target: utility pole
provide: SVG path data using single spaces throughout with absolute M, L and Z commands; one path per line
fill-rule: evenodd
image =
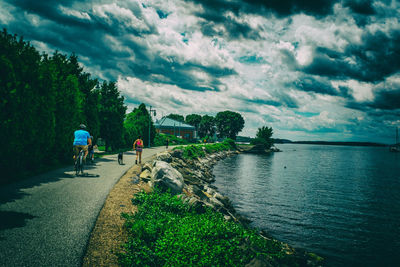
M 150 138 L 151 134 L 150 136 L 151 128 L 151 124 L 152 118 L 151 120 L 152 113 L 154 113 L 153 115 L 156 116 L 156 110 L 151 108 L 153 107 L 151 106 L 150 105 L 149 118 L 149 125 L 148 140 L 148 145 L 149 149 L 151 146 Z

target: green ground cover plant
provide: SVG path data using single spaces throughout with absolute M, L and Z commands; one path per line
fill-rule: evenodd
M 179 149 L 183 150 L 183 157 L 187 159 L 193 159 L 203 157 L 208 153 L 213 153 L 221 151 L 232 150 L 236 149 L 236 145 L 234 140 L 228 138 L 224 140 L 224 141 L 220 143 L 204 144 L 181 146 L 174 148 L 174 150 Z
M 277 241 L 266 239 L 257 234 L 256 230 L 231 221 L 226 221 L 221 213 L 214 211 L 208 207 L 199 209 L 189 205 L 179 198 L 167 192 L 162 192 L 157 189 L 150 193 L 139 192 L 132 201 L 139 209 L 134 215 L 125 214 L 121 215 L 126 219 L 126 226 L 129 232 L 129 240 L 124 246 L 124 253 L 118 254 L 120 266 L 243 266 L 257 256 L 261 255 L 272 262 L 293 265 L 288 262 L 288 256 L 282 251 L 281 244 Z
M 154 146 L 165 146 L 166 144 L 166 140 L 168 137 L 169 141 L 169 145 L 185 145 L 189 143 L 187 140 L 169 134 L 157 133 L 154 139 Z

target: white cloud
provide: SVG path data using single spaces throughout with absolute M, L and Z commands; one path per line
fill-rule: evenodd
M 72 9 L 59 5 L 59 9 L 63 14 L 74 17 L 85 20 L 90 21 L 91 19 L 88 13 Z
M 296 57 L 297 62 L 301 65 L 308 65 L 312 60 L 313 50 L 311 46 L 302 46 L 297 50 Z
M 76 52 L 85 67 L 93 76 L 102 79 L 109 77 L 118 77 L 118 86 L 131 108 L 142 102 L 157 108 L 160 114 L 178 113 L 185 115 L 193 113 L 214 115 L 218 112 L 226 110 L 238 111 L 246 118 L 246 125 L 242 134 L 253 136 L 259 126 L 273 125 L 275 137 L 288 138 L 295 140 L 312 138 L 316 139 L 332 138 L 329 133 L 318 132 L 318 130 L 335 128 L 343 131 L 342 136 L 349 136 L 351 132 L 347 127 L 354 124 L 372 124 L 373 120 L 364 112 L 346 108 L 347 98 L 300 91 L 287 85 L 303 75 L 282 59 L 282 50 L 290 51 L 300 66 L 306 66 L 312 62 L 316 50 L 322 48 L 341 53 L 350 45 L 363 45 L 362 34 L 380 31 L 387 33 L 400 29 L 398 3 L 392 0 L 390 8 L 382 4 L 374 5 L 382 16 L 371 16 L 365 29 L 358 25 L 350 9 L 338 4 L 334 5 L 334 14 L 321 18 L 300 14 L 284 18 L 277 18 L 272 15 L 261 16 L 253 13 L 222 11 L 221 17 L 250 28 L 257 38 L 235 38 L 228 31 L 229 27 L 217 21 L 207 20 L 197 14 L 208 11 L 199 4 L 182 0 L 136 0 L 124 1 L 98 0 L 90 3 L 76 3 L 68 7 L 59 5 L 58 10 L 66 17 L 88 22 L 92 25 L 100 25 L 91 39 L 81 35 L 82 43 L 93 44 L 94 53 L 89 53 L 78 46 L 74 47 L 77 51 L 60 50 L 67 53 Z M 79 23 L 72 25 L 58 25 L 41 14 L 24 11 L 19 14 L 32 31 L 48 27 L 49 34 L 36 40 L 32 37 L 32 44 L 42 51 L 50 52 L 58 49 L 59 39 L 73 44 L 77 40 L 68 40 L 68 32 L 80 28 Z M 343 77 L 329 82 L 340 92 L 340 85 L 347 88 L 356 102 L 372 101 L 378 90 L 397 88 L 400 81 L 399 75 L 393 75 L 380 83 L 374 84 Z M 16 23 L 13 16 L 17 11 L 12 5 L 5 3 L 0 6 L 0 24 L 8 26 Z M 186 81 L 193 79 L 193 90 L 179 87 L 180 78 Z M 202 32 L 205 23 L 219 33 L 211 37 Z M 233 75 L 211 75 L 214 69 L 219 70 L 233 70 Z M 350 55 L 345 61 L 350 64 L 359 65 L 358 57 Z M 299 108 L 290 108 L 284 100 L 298 103 Z M 200 88 L 218 89 L 221 91 L 193 91 Z M 384 12 L 390 12 L 391 16 L 384 18 Z M 106 50 L 107 56 L 99 59 Z M 100 44 L 92 42 L 97 37 Z M 173 77 L 177 73 L 184 77 Z M 82 32 L 88 33 L 86 27 Z
M 374 95 L 373 94 L 373 85 L 369 83 L 364 82 L 360 82 L 356 80 L 348 80 L 346 81 L 332 81 L 332 85 L 336 88 L 337 88 L 338 90 L 339 86 L 343 86 L 347 87 L 352 90 L 351 91 L 352 95 L 356 101 L 360 102 L 369 101 L 373 100 Z
M 8 24 L 14 21 L 14 17 L 13 17 L 12 13 L 15 9 L 14 7 L 6 2 L 3 1 L 0 6 L 0 23 L 3 24 Z
M 109 4 L 94 5 L 92 9 L 93 14 L 100 18 L 101 18 L 111 26 L 115 19 L 118 19 L 119 27 L 123 27 L 132 29 L 140 31 L 149 31 L 150 28 L 149 21 L 153 21 L 153 20 L 157 15 L 149 10 L 143 14 L 147 14 L 146 19 L 137 16 L 129 9 L 122 7 L 116 3 Z M 146 11 L 143 8 L 142 11 Z

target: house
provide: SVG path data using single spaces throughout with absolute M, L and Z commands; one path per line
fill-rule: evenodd
M 157 133 L 161 133 L 173 135 L 182 138 L 186 140 L 191 140 L 196 138 L 196 131 L 195 127 L 185 123 L 171 119 L 171 118 L 164 117 L 159 120 L 157 120 L 154 124 Z

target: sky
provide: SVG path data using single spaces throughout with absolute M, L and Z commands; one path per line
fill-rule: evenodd
M 172 113 L 184 115 L 195 114 L 215 116 L 218 112 L 229 110 L 240 113 L 245 120 L 245 127 L 238 135 L 254 137 L 259 127 L 266 126 L 274 128 L 274 137 L 293 140 L 360 141 L 394 143 L 396 127 L 400 127 L 400 0 L 394 0 L 268 0 L 130 0 L 122 1 L 92 0 L 88 1 L 60 0 L 33 1 L 29 0 L 0 0 L 0 27 L 29 41 L 37 50 L 52 54 L 56 50 L 68 55 L 75 53 L 84 68 L 94 78 L 116 82 L 130 111 L 141 103 L 152 106 L 157 112 L 157 118 Z

